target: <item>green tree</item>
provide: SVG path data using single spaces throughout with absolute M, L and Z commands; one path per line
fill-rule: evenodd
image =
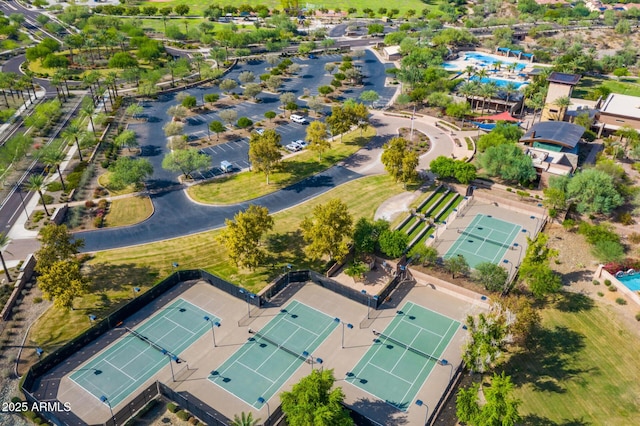
M 320 121 L 313 121 L 308 125 L 306 132 L 306 139 L 309 143 L 308 148 L 313 151 L 318 153 L 319 161 L 323 160 L 322 159 L 322 155 L 326 150 L 331 148 L 331 143 L 327 139 L 327 135 L 328 129 L 326 124 Z
M 282 405 L 282 409 L 286 416 L 288 425 L 293 426 L 324 425 L 343 426 L 349 426 L 354 424 L 347 411 L 342 405 L 344 394 L 341 387 L 334 387 L 335 380 L 332 369 L 321 370 L 313 370 L 311 374 L 303 378 L 289 391 L 282 392 L 280 398 Z
M 49 166 L 55 167 L 61 182 L 62 188 L 65 193 L 66 191 L 66 186 L 60 168 L 61 163 L 65 160 L 66 156 L 64 152 L 57 147 L 52 144 L 46 146 L 40 150 L 39 155 L 39 159 L 45 164 Z
M 72 309 L 74 299 L 88 291 L 90 287 L 89 282 L 80 272 L 80 264 L 74 259 L 57 260 L 48 268 L 40 273 L 37 278 L 38 286 L 47 300 L 52 300 L 56 307 L 64 309 Z
M 467 260 L 461 255 L 459 254 L 448 258 L 444 260 L 445 267 L 452 275 L 455 280 L 456 275 L 467 275 L 470 269 Z
M 192 173 L 198 170 L 205 169 L 211 165 L 211 160 L 208 155 L 199 153 L 198 149 L 178 149 L 167 154 L 162 161 L 162 167 L 167 170 L 175 172 L 180 172 L 188 179 L 192 179 Z
M 109 168 L 109 188 L 116 190 L 122 189 L 130 185 L 141 186 L 144 180 L 153 174 L 153 167 L 147 159 L 136 159 L 129 157 L 119 157 Z
M 520 267 L 519 276 L 528 284 L 530 289 L 536 298 L 542 298 L 551 293 L 556 293 L 561 289 L 562 283 L 560 277 L 549 266 L 550 260 L 558 256 L 558 251 L 548 246 L 548 235 L 541 233 L 533 240 L 527 238 L 527 249 L 523 260 Z
M 570 180 L 567 186 L 567 195 L 570 200 L 576 204 L 576 209 L 581 213 L 587 213 L 598 214 L 596 213 L 610 214 L 612 210 L 622 205 L 625 201 L 616 188 L 614 182 L 613 177 L 602 171 L 597 169 L 590 168 L 575 174 Z
M 125 111 L 125 113 L 131 117 L 131 118 L 135 118 L 144 112 L 144 108 L 142 105 L 135 103 L 137 104 L 132 104 L 127 107 Z
M 237 87 L 238 85 L 236 81 L 232 79 L 224 79 L 219 85 L 220 89 L 224 92 L 226 93 L 231 91 Z
M 379 95 L 376 91 L 372 90 L 366 90 L 368 91 L 363 91 L 358 98 L 364 102 L 370 102 L 371 105 L 380 99 Z
M 195 96 L 190 95 L 185 97 L 184 98 L 181 103 L 182 106 L 189 109 L 195 108 L 197 105 L 197 100 Z
M 498 176 L 508 181 L 523 182 L 533 181 L 536 177 L 536 172 L 533 166 L 532 159 L 527 155 L 515 144 L 504 144 L 490 147 L 484 153 L 480 155 L 478 161 L 482 168 L 491 176 Z
M 368 270 L 369 272 L 369 267 L 363 262 L 359 260 L 354 260 L 344 269 L 344 273 L 348 276 L 352 277 L 354 279 L 354 283 L 358 278 L 362 279 Z
M 65 225 L 46 224 L 39 232 L 38 238 L 40 242 L 40 248 L 35 254 L 37 262 L 35 269 L 36 272 L 41 273 L 45 272 L 56 262 L 60 261 L 73 260 L 75 256 L 84 245 L 83 239 L 74 239 L 73 235 L 70 233 Z
M 352 233 L 353 220 L 346 205 L 340 199 L 332 199 L 326 203 L 315 206 L 311 216 L 305 217 L 301 224 L 304 239 L 308 244 L 304 251 L 313 259 L 319 259 L 326 255 L 337 261 L 341 261 L 348 252 L 348 242 Z
M 216 93 L 210 93 L 204 95 L 204 101 L 208 103 L 214 103 L 218 101 L 220 96 Z
M 521 402 L 512 396 L 514 386 L 509 375 L 507 377 L 503 371 L 500 375 L 494 373 L 490 386 L 482 388 L 484 402 L 481 403 L 480 394 L 480 383 L 474 383 L 467 388 L 463 388 L 459 391 L 456 402 L 456 414 L 459 420 L 471 426 L 513 426 L 517 424 L 522 420 L 518 412 L 518 407 Z
M 389 229 L 389 224 L 386 220 L 382 219 L 373 222 L 366 218 L 361 218 L 356 223 L 354 228 L 353 241 L 355 252 L 358 254 L 371 254 L 376 251 L 380 235 L 385 231 Z
M 232 125 L 237 119 L 237 111 L 230 109 L 225 109 L 218 114 L 221 119 L 229 125 Z
M 245 96 L 256 99 L 258 95 L 262 92 L 262 87 L 260 84 L 256 83 L 248 83 L 245 85 L 244 96 Z
M 265 118 L 266 118 L 271 121 L 272 120 L 277 116 L 276 112 L 274 111 L 268 111 L 264 113 Z
M 498 292 L 503 290 L 508 277 L 508 271 L 504 268 L 491 262 L 483 262 L 475 266 L 475 269 L 472 275 L 473 279 L 483 285 L 485 289 L 495 292 Z
M 108 63 L 108 68 L 117 68 L 122 69 L 133 68 L 138 66 L 138 62 L 136 58 L 135 58 L 130 54 L 126 52 L 118 52 L 113 54 L 111 58 Z
M 238 79 L 243 85 L 246 85 L 247 83 L 251 83 L 255 81 L 255 74 L 251 71 L 244 71 L 239 74 Z
M 381 252 L 387 256 L 395 259 L 401 257 L 406 250 L 409 242 L 409 236 L 404 232 L 397 230 L 391 230 L 387 229 L 381 233 L 378 241 Z
M 46 190 L 45 180 L 44 182 L 44 176 L 35 174 L 30 176 L 27 182 L 27 189 L 30 191 L 34 191 L 38 192 L 42 204 L 44 209 L 47 216 L 51 216 L 47 208 L 43 192 Z
M 179 4 L 174 7 L 175 13 L 181 16 L 185 16 L 189 13 L 190 9 L 191 8 L 187 5 L 183 4 Z
M 216 133 L 217 139 L 218 141 L 219 139 L 219 134 L 225 131 L 227 129 L 226 128 L 222 122 L 218 121 L 211 121 L 208 126 L 208 130 L 213 132 Z
M 113 142 L 115 146 L 119 148 L 126 147 L 130 152 L 132 148 L 139 146 L 138 145 L 136 132 L 128 129 L 123 131 L 117 136 L 115 137 Z
M 477 177 L 477 172 L 476 167 L 472 164 L 465 161 L 460 160 L 456 160 L 455 165 L 455 179 L 461 183 L 467 185 Z
M 417 244 L 410 250 L 410 256 L 415 260 L 413 261 L 418 262 L 423 266 L 427 266 L 434 265 L 437 260 L 439 255 L 437 249 L 431 246 L 428 246 L 424 244 Z
M 0 260 L 6 276 L 7 280 L 7 282 L 11 283 L 13 281 L 10 275 L 4 259 L 3 252 L 6 248 L 11 242 L 10 238 L 6 235 L 7 234 L 3 232 L 1 233 L 0 234 Z
M 263 250 L 260 242 L 265 233 L 273 228 L 274 221 L 266 207 L 250 205 L 247 209 L 236 214 L 233 221 L 228 219 L 225 220 L 226 228 L 221 234 L 219 239 L 224 245 L 231 261 L 237 266 L 247 267 L 253 270 L 263 262 L 266 257 L 266 252 Z
M 250 411 L 248 414 L 242 412 L 240 416 L 236 415 L 234 415 L 234 419 L 232 423 L 231 422 L 231 426 L 255 426 L 259 423 L 260 419 L 255 419 L 254 420 L 253 415 Z
M 456 163 L 453 159 L 446 156 L 438 156 L 437 158 L 431 161 L 429 165 L 430 171 L 437 175 L 441 179 L 445 179 L 453 177 L 455 175 Z
M 340 134 L 341 142 L 343 134 L 350 130 L 351 126 L 356 123 L 352 122 L 353 118 L 346 109 L 340 106 L 334 106 L 332 110 L 331 116 L 327 118 L 326 123 L 328 124 L 333 136 Z
M 407 183 L 416 179 L 417 175 L 416 168 L 419 161 L 417 154 L 409 148 L 408 141 L 401 137 L 394 137 L 384 145 L 381 160 L 387 171 L 395 180 L 396 182 L 401 181 L 406 189 Z
M 508 330 L 504 316 L 495 310 L 486 314 L 482 313 L 476 318 L 469 315 L 466 321 L 466 325 L 469 333 L 467 341 L 463 349 L 463 361 L 466 367 L 473 372 L 483 373 L 493 366 L 494 362 L 505 352 L 508 338 Z
M 262 135 L 255 133 L 251 135 L 249 147 L 249 158 L 253 167 L 256 171 L 263 172 L 266 176 L 268 186 L 269 184 L 269 177 L 273 170 L 279 166 L 282 158 L 281 145 L 280 146 L 281 135 L 272 129 L 266 129 Z

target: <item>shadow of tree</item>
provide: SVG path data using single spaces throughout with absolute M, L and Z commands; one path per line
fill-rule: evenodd
M 565 327 L 557 327 L 553 328 L 538 328 L 531 337 L 531 342 L 528 350 L 514 353 L 502 367 L 512 378 L 513 383 L 517 386 L 522 386 L 529 383 L 535 391 L 543 391 L 561 393 L 565 392 L 562 382 L 573 379 L 582 374 L 593 372 L 596 368 L 586 370 L 573 367 L 571 361 L 585 346 L 583 335 Z
M 522 424 L 526 425 L 535 426 L 586 426 L 592 424 L 582 419 L 574 419 L 564 420 L 559 423 L 551 420 L 545 417 L 539 416 L 535 414 L 531 414 L 522 417 Z
M 406 417 L 397 417 L 398 409 L 389 404 L 396 404 L 392 402 L 386 402 L 375 399 L 359 399 L 353 403 L 350 407 L 358 413 L 366 413 L 366 418 L 375 420 L 377 424 L 392 425 L 399 425 L 408 424 Z
M 132 289 L 136 287 L 152 285 L 158 279 L 158 271 L 154 270 L 147 266 L 141 266 L 134 264 L 109 264 L 99 263 L 91 266 L 89 277 L 92 283 L 92 290 L 96 292 L 117 291 L 127 289 Z
M 577 293 L 565 292 L 560 299 L 555 302 L 555 308 L 563 312 L 580 312 L 590 310 L 594 307 L 594 303 L 591 298 L 583 294 Z
M 585 270 L 577 270 L 561 275 L 562 281 L 564 285 L 569 285 L 573 282 L 582 281 L 590 281 L 593 275 L 593 271 Z

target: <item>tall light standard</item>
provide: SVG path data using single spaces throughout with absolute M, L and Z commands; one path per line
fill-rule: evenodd
M 450 375 L 449 382 L 451 382 L 453 373 L 453 364 L 449 363 L 448 360 L 443 358 L 444 359 L 439 360 L 438 363 L 439 365 L 444 366 L 449 366 L 450 368 Z
M 178 279 L 180 279 L 180 272 L 179 270 L 176 269 L 180 266 L 179 265 L 177 262 L 173 262 L 172 265 L 172 271 L 175 272 L 177 271 L 178 275 Z
M 221 323 L 217 321 L 213 321 L 210 317 L 206 316 L 204 316 L 204 320 L 210 323 L 212 332 L 214 347 L 216 347 L 215 330 L 216 327 L 220 327 L 221 325 Z
M 239 291 L 239 293 L 244 295 L 246 300 L 248 313 L 248 317 L 251 318 L 250 309 L 250 304 L 249 299 L 253 299 L 257 296 L 256 295 L 244 289 L 240 288 Z
M 134 299 L 137 295 L 137 294 L 142 290 L 138 287 L 133 287 L 133 291 Z
M 368 306 L 367 313 L 367 319 L 370 319 L 371 299 L 377 301 L 379 297 L 376 295 L 372 296 L 374 297 L 369 297 L 365 289 L 361 290 L 361 293 L 367 296 L 367 308 Z
M 88 317 L 91 323 L 93 324 L 97 318 L 95 315 L 91 314 L 89 315 L 88 316 Z
M 112 420 L 114 425 L 117 425 L 112 408 L 110 402 L 106 396 L 102 395 L 100 398 L 100 401 L 108 406 L 110 411 L 111 417 Z
M 21 204 L 23 208 L 23 210 L 28 221 L 29 218 L 29 216 L 25 203 L 24 198 L 22 194 L 20 184 L 19 186 L 17 182 L 15 185 L 15 192 L 18 193 L 19 196 L 21 200 Z
M 290 264 L 286 264 L 288 265 L 283 266 L 283 274 L 287 273 L 287 286 L 290 282 L 290 272 L 292 268 L 292 265 Z
M 172 364 L 171 360 L 176 360 L 177 362 L 177 357 L 171 355 L 167 350 L 163 349 L 162 352 L 162 354 L 167 356 L 169 360 L 169 363 L 171 371 L 172 379 L 174 383 L 176 381 Z
M 421 400 L 419 399 L 417 400 L 416 401 L 416 405 L 422 407 L 422 406 L 426 407 L 426 411 L 424 423 L 425 425 L 427 424 L 429 409 L 428 405 Z
M 259 397 L 257 400 L 258 403 L 267 405 L 267 410 L 268 414 L 267 418 L 264 423 L 266 425 L 270 424 L 270 407 L 268 401 L 263 398 L 264 397 Z
M 350 323 L 346 323 L 340 320 L 340 318 L 336 318 L 338 317 L 334 318 L 334 321 L 341 324 L 342 326 L 342 333 L 341 348 L 344 349 L 345 330 L 345 326 L 350 329 L 352 329 L 355 327 Z

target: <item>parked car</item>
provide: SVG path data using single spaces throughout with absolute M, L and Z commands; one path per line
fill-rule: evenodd
M 302 149 L 303 149 L 307 148 L 308 144 L 306 141 L 302 140 L 296 140 L 296 141 L 292 143 L 294 143 L 298 145 Z
M 312 54 L 309 54 L 308 57 L 310 59 L 317 59 L 317 56 Z
M 291 121 L 292 121 L 299 124 L 305 124 L 306 122 L 306 118 L 303 116 L 298 115 L 296 114 L 292 114 L 290 117 Z
M 221 161 L 220 167 L 223 173 L 228 173 L 232 171 L 233 169 L 233 165 L 229 161 L 223 160 L 225 161 Z
M 256 128 L 255 131 L 257 134 L 262 135 L 264 134 L 265 130 L 264 128 Z
M 301 150 L 302 149 L 299 145 L 294 142 L 291 143 L 285 146 L 285 150 L 286 149 L 292 152 L 297 152 Z

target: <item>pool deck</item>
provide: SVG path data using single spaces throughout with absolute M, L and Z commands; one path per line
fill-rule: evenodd
M 601 279 L 603 280 L 608 279 L 617 287 L 619 291 L 630 299 L 640 307 L 640 294 L 634 291 L 627 287 L 624 283 L 620 281 L 612 274 L 611 274 L 603 268 L 603 265 L 600 265 L 596 271 L 594 275 L 594 279 Z
M 534 66 L 548 66 L 548 65 L 522 60 L 518 60 L 517 58 L 504 56 L 480 51 L 461 51 L 456 59 L 445 62 L 451 66 L 455 66 L 456 68 L 451 67 L 446 68 L 447 70 L 464 72 L 467 66 L 471 65 L 477 68 L 475 69 L 485 68 L 485 66 L 478 61 L 473 59 L 466 60 L 465 55 L 471 53 L 480 54 L 486 56 L 495 60 L 503 62 L 503 66 L 509 63 L 516 63 L 526 65 L 523 69 L 518 71 L 510 72 L 505 68 L 491 74 L 491 77 L 499 78 L 508 80 L 512 80 L 516 82 L 525 82 L 529 80 L 519 75 L 521 73 L 526 73 L 533 70 Z

